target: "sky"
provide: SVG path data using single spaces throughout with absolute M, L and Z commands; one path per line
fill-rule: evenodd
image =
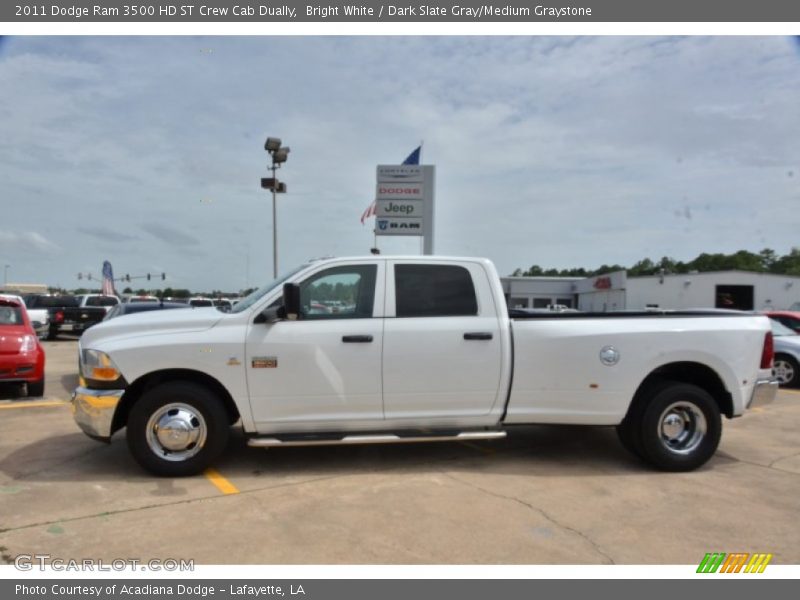
M 436 165 L 435 246 L 436 254 L 489 257 L 503 275 L 536 264 L 546 268 L 593 267 L 614 263 L 630 266 L 641 258 L 690 260 L 700 253 L 772 248 L 782 255 L 800 244 L 800 44 L 787 37 L 554 37 L 550 36 L 338 37 L 4 37 L 0 50 L 0 262 L 9 281 L 79 288 L 78 273 L 100 274 L 103 260 L 111 260 L 116 276 L 166 273 L 166 282 L 133 282 L 133 286 L 235 291 L 272 280 L 272 199 L 258 182 L 268 174 L 264 138 L 278 136 L 292 150 L 279 175 L 289 192 L 278 197 L 279 272 L 313 257 L 363 255 L 373 246 L 372 219 L 362 226 L 359 217 L 374 197 L 376 164 L 398 164 L 422 141 L 422 163 Z M 420 254 L 419 238 L 377 238 L 382 253 Z

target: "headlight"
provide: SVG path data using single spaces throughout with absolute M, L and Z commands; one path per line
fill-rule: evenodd
M 99 381 L 103 381 L 107 382 L 119 379 L 121 375 L 116 366 L 107 354 L 100 351 L 87 349 L 82 351 L 81 362 L 81 373 L 84 378 Z
M 18 339 L 21 341 L 20 353 L 25 354 L 34 352 L 36 349 L 36 338 L 30 335 L 26 335 Z

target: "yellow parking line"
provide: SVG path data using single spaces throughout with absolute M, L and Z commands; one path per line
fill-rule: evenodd
M 66 406 L 70 404 L 69 402 L 61 401 L 24 401 L 16 403 L 0 405 L 0 409 L 13 409 L 22 408 L 41 407 L 62 406 Z
M 204 472 L 205 477 L 221 492 L 226 495 L 231 494 L 238 494 L 239 490 L 228 480 L 219 473 L 219 472 L 212 468 L 208 468 Z

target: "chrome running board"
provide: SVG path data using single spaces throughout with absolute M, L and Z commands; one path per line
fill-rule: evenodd
M 341 438 L 317 439 L 312 438 L 283 440 L 272 437 L 260 437 L 252 438 L 247 442 L 250 447 L 265 447 L 314 446 L 337 445 L 408 443 L 450 441 L 464 441 L 506 438 L 506 431 L 479 431 L 477 432 L 463 432 L 452 435 L 435 435 L 401 436 L 391 434 L 347 435 Z

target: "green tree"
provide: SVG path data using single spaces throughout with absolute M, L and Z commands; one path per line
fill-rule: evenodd
M 769 272 L 774 272 L 774 267 L 775 268 L 778 261 L 778 257 L 775 251 L 769 248 L 766 248 L 761 250 L 758 254 L 761 262 L 761 266 L 763 270 Z
M 785 255 L 779 258 L 776 262 L 776 270 L 775 272 L 788 275 L 800 276 L 800 248 L 796 247 L 793 247 L 788 255 Z
M 651 275 L 655 274 L 657 270 L 656 265 L 648 258 L 646 258 L 641 260 L 636 263 L 628 270 L 628 274 L 632 276 L 636 276 Z

